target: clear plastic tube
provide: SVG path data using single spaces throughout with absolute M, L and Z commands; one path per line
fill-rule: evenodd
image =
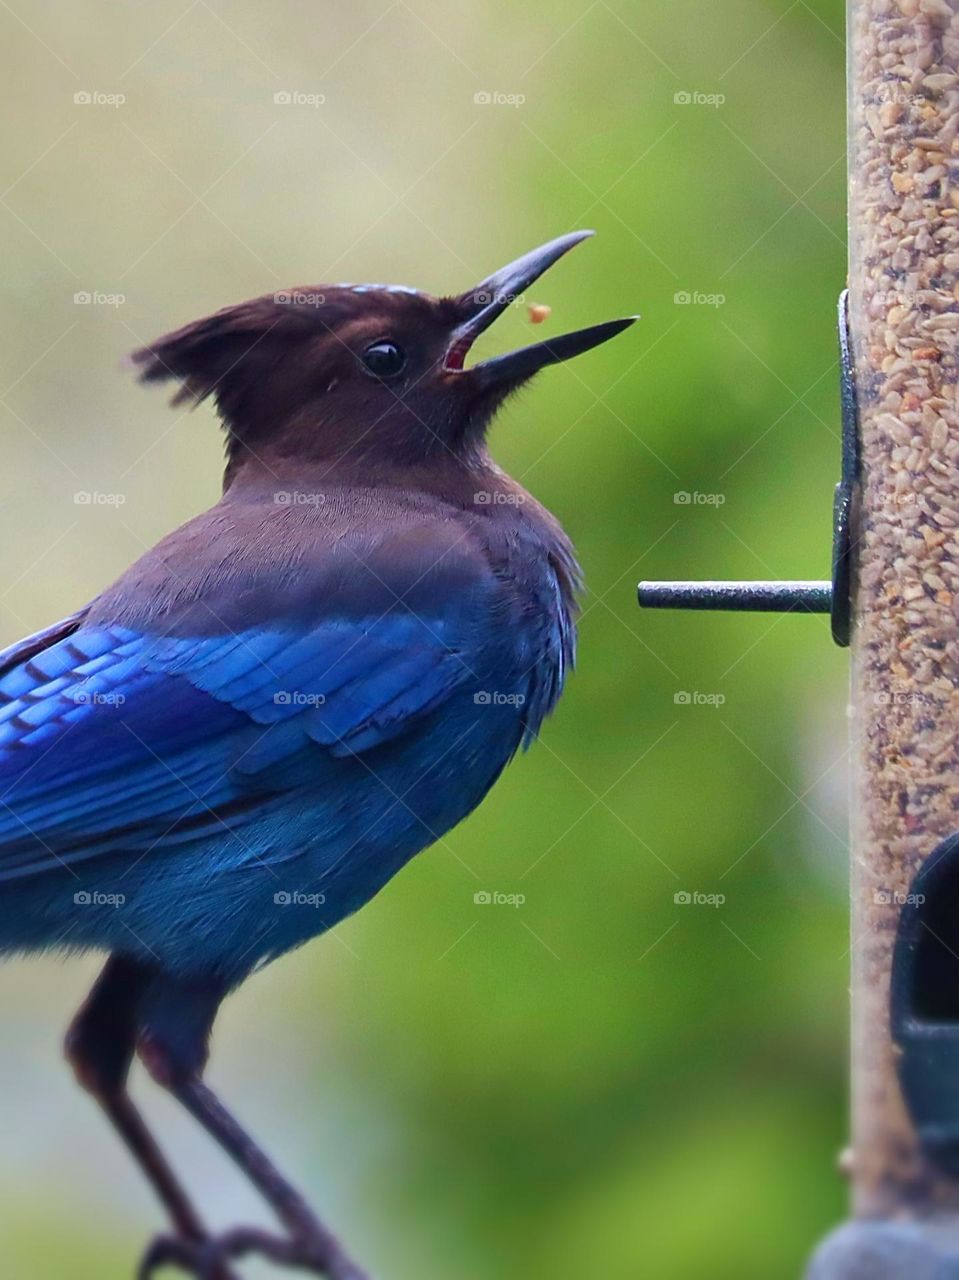
M 959 0 L 849 0 L 849 58 L 850 318 L 856 358 L 863 466 L 853 649 L 853 753 L 856 760 L 852 852 L 853 1146 L 850 1167 L 859 1217 L 897 1217 L 959 1206 L 959 1184 L 925 1156 L 901 1093 L 890 1018 L 890 975 L 898 922 L 916 872 L 937 844 L 959 828 L 959 342 Z

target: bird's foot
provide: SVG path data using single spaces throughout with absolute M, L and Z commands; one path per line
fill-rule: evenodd
M 211 1239 L 198 1241 L 171 1234 L 160 1234 L 151 1241 L 137 1271 L 137 1280 L 151 1280 L 157 1270 L 171 1266 L 192 1274 L 200 1280 L 239 1280 L 238 1275 L 219 1259 L 211 1270 L 210 1265 L 204 1263 L 205 1254 L 216 1242 Z M 203 1264 L 207 1268 L 201 1270 Z
M 259 1228 L 238 1227 L 202 1242 L 191 1242 L 175 1236 L 160 1236 L 150 1247 L 138 1274 L 138 1280 L 149 1280 L 159 1266 L 174 1265 L 201 1280 L 237 1280 L 235 1273 L 229 1269 L 230 1261 L 252 1254 L 257 1254 L 281 1266 L 303 1270 L 330 1280 L 369 1280 L 368 1274 L 350 1260 L 324 1233 L 314 1234 L 308 1230 L 299 1235 L 281 1236 Z

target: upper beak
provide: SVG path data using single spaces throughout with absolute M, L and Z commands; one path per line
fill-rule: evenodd
M 571 248 L 593 235 L 591 230 L 569 233 L 537 248 L 499 270 L 457 299 L 466 319 L 454 330 L 444 363 L 447 371 L 460 372 L 471 345 L 520 294 Z M 484 386 L 523 380 L 547 365 L 566 360 L 608 340 L 634 323 L 638 316 L 631 316 L 597 325 L 529 346 L 475 365 L 469 370 L 470 376 Z

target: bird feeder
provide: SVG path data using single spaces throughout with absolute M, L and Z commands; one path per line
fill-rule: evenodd
M 811 1261 L 806 1280 L 958 1280 L 959 1271 L 959 360 L 959 0 L 849 0 L 849 288 L 841 303 L 843 461 L 836 495 L 832 581 L 791 583 L 641 583 L 641 606 L 831 612 L 834 640 L 851 645 L 853 782 L 851 851 L 852 1057 L 852 1144 L 845 1164 L 852 1182 L 852 1219 L 827 1238 Z

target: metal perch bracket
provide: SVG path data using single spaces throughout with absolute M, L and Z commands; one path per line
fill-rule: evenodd
M 840 359 L 840 392 L 842 427 L 842 452 L 841 477 L 835 491 L 833 514 L 832 576 L 830 581 L 642 581 L 638 588 L 639 606 L 645 608 L 676 608 L 749 612 L 778 612 L 830 614 L 832 637 L 837 645 L 846 647 L 850 644 L 851 616 L 852 522 L 854 495 L 859 475 L 858 407 L 848 319 L 848 290 L 840 294 L 838 309 L 838 328 Z

